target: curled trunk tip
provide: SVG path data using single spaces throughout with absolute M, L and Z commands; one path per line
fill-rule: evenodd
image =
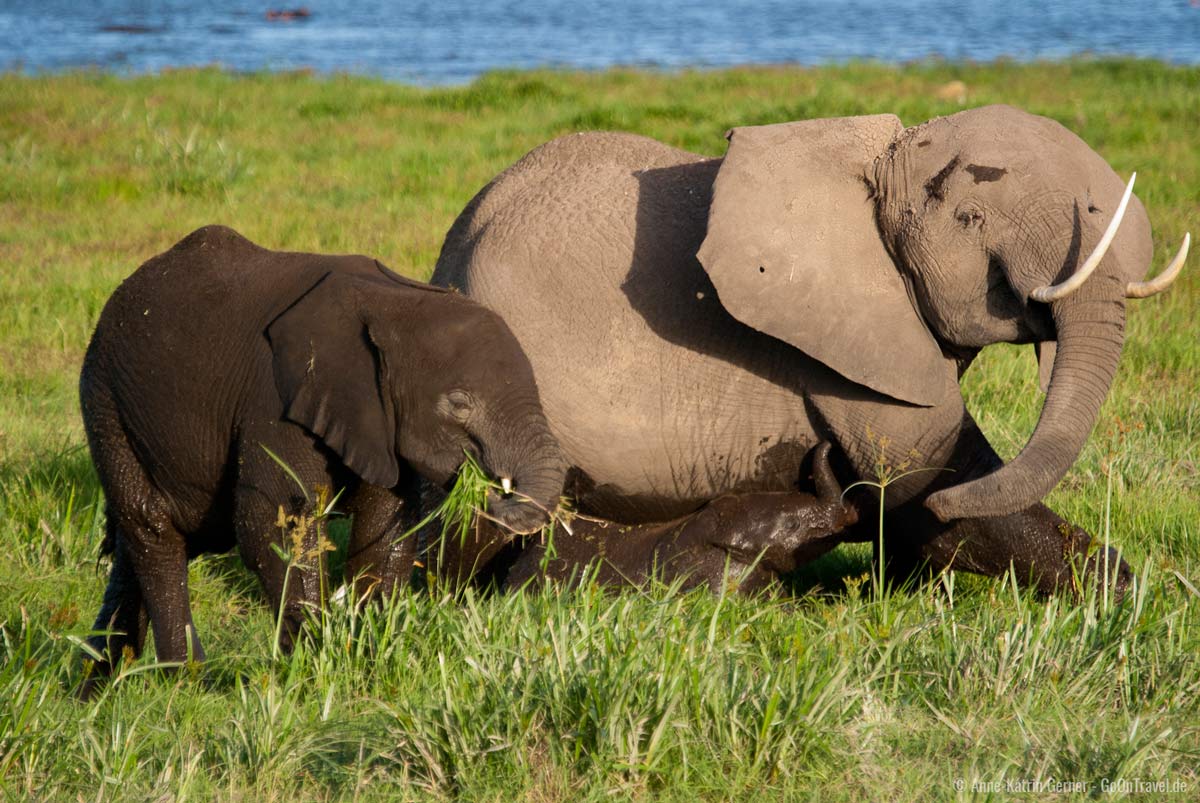
M 987 475 L 934 493 L 926 501 L 926 505 L 940 520 L 1007 515 L 1024 509 L 1038 502 L 1053 489 L 1075 461 L 1087 440 L 1112 381 L 1123 343 L 1123 301 L 1118 301 L 1119 313 L 1103 312 L 1112 301 L 1101 297 L 1086 300 L 1072 299 L 1053 305 L 1059 339 L 1052 375 L 1039 421 L 1026 446 L 1012 461 Z M 1081 321 L 1081 313 L 1089 315 Z

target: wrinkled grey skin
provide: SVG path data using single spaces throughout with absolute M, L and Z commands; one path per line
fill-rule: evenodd
M 468 450 L 492 476 L 511 476 L 517 489 L 549 508 L 557 504 L 565 466 L 545 422 L 529 363 L 498 316 L 456 294 L 401 278 L 368 257 L 268 252 L 224 227 L 205 227 L 143 265 L 116 290 L 104 308 L 85 358 L 79 387 L 85 429 L 107 502 L 105 550 L 114 556 L 110 579 L 95 628 L 114 632 L 91 643 L 108 657 L 95 672 L 103 677 L 126 650 L 139 654 L 149 621 L 160 661 L 176 662 L 204 657 L 188 604 L 187 560 L 203 552 L 223 552 L 237 545 L 246 564 L 258 574 L 275 609 L 283 608 L 282 647 L 289 649 L 308 607 L 318 605 L 329 585 L 317 548 L 318 525 L 278 526 L 281 515 L 312 516 L 314 488 L 346 489 L 338 507 L 355 513 L 346 572 L 386 583 L 409 574 L 416 552 L 411 539 L 397 543 L 391 538 L 415 524 L 419 479 L 441 485 L 451 480 Z M 518 531 L 532 532 L 546 520 L 538 507 L 500 498 L 489 500 L 493 515 Z M 297 532 L 303 553 L 288 577 L 274 544 L 295 552 L 285 530 Z M 268 448 L 295 472 L 304 490 L 266 453 Z
M 734 130 L 725 160 L 690 154 L 642 137 L 616 133 L 577 134 L 543 144 L 495 179 L 471 201 L 448 234 L 432 282 L 456 288 L 502 315 L 531 359 L 551 429 L 574 469 L 572 490 L 582 511 L 621 521 L 668 521 L 730 491 L 786 489 L 807 449 L 826 438 L 838 445 L 845 478 L 875 480 L 879 463 L 942 468 L 910 475 L 888 487 L 887 555 L 902 572 L 924 561 L 936 569 L 952 565 L 996 575 L 1013 566 L 1019 579 L 1049 593 L 1084 566 L 1087 537 L 1039 503 L 1078 456 L 1109 387 L 1123 340 L 1125 283 L 1145 276 L 1151 255 L 1150 220 L 1135 197 L 1104 261 L 1080 291 L 1048 305 L 1029 299 L 1031 289 L 1067 277 L 1095 244 L 1117 204 L 1124 182 L 1084 143 L 1057 123 L 1008 107 L 985 107 L 903 130 L 895 117 L 848 118 Z M 1059 345 L 1041 421 L 1022 454 L 1005 468 L 965 407 L 957 382 L 981 347 L 994 342 L 1037 343 L 1055 340 Z M 1121 584 L 1128 580 L 1127 566 L 1105 553 Z
M 652 580 L 689 589 L 704 586 L 717 593 L 724 589 L 746 594 L 776 588 L 779 577 L 824 554 L 841 542 L 840 532 L 857 521 L 857 511 L 842 502 L 842 492 L 828 462 L 830 444 L 822 443 L 813 450 L 813 494 L 797 490 L 723 495 L 703 506 L 699 511 L 670 522 L 626 525 L 595 519 L 575 518 L 570 533 L 558 527 L 553 535 L 553 556 L 547 552 L 549 543 L 535 536 L 510 568 L 504 584 L 509 588 L 521 588 L 531 581 L 544 578 L 562 582 L 577 581 L 585 577 L 607 586 L 643 585 Z

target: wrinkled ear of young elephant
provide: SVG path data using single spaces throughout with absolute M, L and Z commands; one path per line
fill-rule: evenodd
M 347 467 L 367 482 L 387 489 L 397 484 L 400 468 L 395 453 L 396 414 L 387 383 L 381 380 L 386 366 L 373 343 L 361 302 L 363 292 L 387 292 L 383 277 L 376 283 L 331 272 L 281 315 L 266 329 L 272 350 L 275 384 L 286 407 L 287 419 L 306 427 L 342 458 Z
M 935 406 L 946 392 L 941 350 L 913 306 L 907 287 L 879 235 L 868 177 L 875 160 L 904 129 L 893 114 L 861 117 L 815 120 L 734 129 L 729 133 L 730 146 L 715 181 L 706 237 L 698 254 L 725 308 L 743 323 L 793 345 L 853 381 L 897 399 L 924 406 Z

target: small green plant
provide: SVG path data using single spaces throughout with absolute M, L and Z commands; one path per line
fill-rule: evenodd
M 476 524 L 476 516 L 486 516 L 488 491 L 499 491 L 499 486 L 487 477 L 486 473 L 470 453 L 464 453 L 464 461 L 460 467 L 455 481 L 445 499 L 430 514 L 442 521 L 441 534 L 443 538 L 453 535 L 461 544 L 465 543 L 468 535 Z
M 922 458 L 918 452 L 911 450 L 900 463 L 892 465 L 889 461 L 887 451 L 891 444 L 891 439 L 886 436 L 876 436 L 872 429 L 868 426 L 866 430 L 868 441 L 876 447 L 875 468 L 876 481 L 861 480 L 846 487 L 843 491 L 842 497 L 854 488 L 862 486 L 877 488 L 879 495 L 876 552 L 877 565 L 871 577 L 874 597 L 884 601 L 886 614 L 886 585 L 885 570 L 886 560 L 884 540 L 884 525 L 886 506 L 886 490 L 888 486 L 914 474 L 932 471 L 954 471 L 946 468 L 926 467 L 911 468 L 913 461 Z

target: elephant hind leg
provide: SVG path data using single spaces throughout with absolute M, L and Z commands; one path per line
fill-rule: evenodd
M 88 699 L 124 658 L 135 659 L 141 655 L 144 645 L 148 619 L 139 584 L 123 538 L 118 532 L 114 521 L 110 519 L 107 525 L 106 546 L 111 544 L 112 564 L 101 608 L 93 626 L 95 633 L 88 641 L 89 646 L 102 657 L 92 665 L 79 691 L 80 698 Z
M 1119 600 L 1132 580 L 1132 571 L 1113 548 L 1105 549 L 1083 530 L 1067 522 L 1041 503 L 1007 516 L 957 520 L 943 525 L 925 510 L 909 511 L 887 526 L 898 524 L 896 536 L 885 538 L 885 557 L 888 577 L 900 580 L 922 572 L 937 572 L 947 569 L 957 569 L 995 577 L 1002 576 L 1012 569 L 1018 582 L 1046 596 L 1063 592 L 1079 597 L 1090 587 L 1108 588 Z
M 165 497 L 152 483 L 131 448 L 115 415 L 85 417 L 92 451 L 106 499 L 107 518 L 105 546 L 113 549 L 113 565 L 101 610 L 96 621 L 97 630 L 117 630 L 126 634 L 110 644 L 101 637 L 92 642 L 108 648 L 108 664 L 100 669 L 110 671 L 120 655 L 111 649 L 117 645 L 122 655 L 129 646 L 136 656 L 143 643 L 147 617 L 153 630 L 158 660 L 176 664 L 189 660 L 203 660 L 204 655 L 192 618 L 188 596 L 186 540 L 173 523 Z
M 188 560 L 185 539 L 170 522 L 161 506 L 149 505 L 145 512 L 149 515 L 130 520 L 118 520 L 117 553 L 124 552 L 140 592 L 143 605 L 154 635 L 157 659 L 165 663 L 182 663 L 188 661 L 203 661 L 205 656 L 191 613 L 187 572 Z

